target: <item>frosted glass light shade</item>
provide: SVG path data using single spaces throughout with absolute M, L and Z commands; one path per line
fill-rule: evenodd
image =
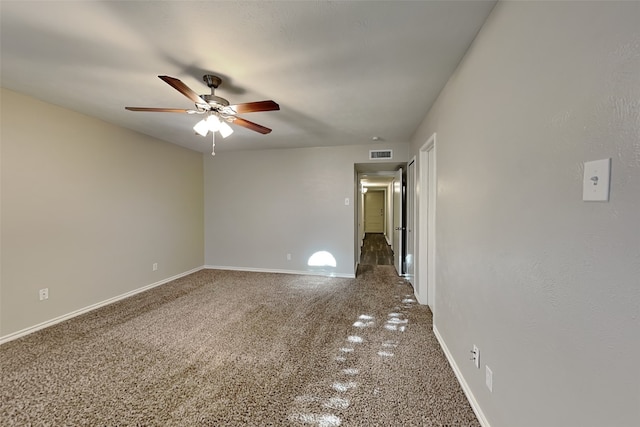
M 206 136 L 209 130 L 209 126 L 205 118 L 204 120 L 199 121 L 193 128 L 195 132 L 202 136 Z
M 219 130 L 220 126 L 220 121 L 217 116 L 216 116 L 212 114 L 208 116 L 206 120 L 210 130 L 213 132 Z
M 232 128 L 226 123 L 224 122 L 220 122 L 219 131 L 222 137 L 225 138 L 232 134 L 234 132 Z

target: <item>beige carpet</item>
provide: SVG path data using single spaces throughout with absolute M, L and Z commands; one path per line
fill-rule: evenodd
M 396 275 L 392 266 L 365 266 L 356 280 L 293 275 L 205 270 L 79 317 L 0 346 L 0 426 L 428 426 L 479 426 L 469 405 L 432 332 L 430 310 L 416 303 L 410 286 Z

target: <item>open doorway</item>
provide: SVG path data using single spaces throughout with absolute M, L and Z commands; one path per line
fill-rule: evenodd
M 368 163 L 355 165 L 356 187 L 356 194 L 355 237 L 354 248 L 356 263 L 356 273 L 361 262 L 371 263 L 374 259 L 375 265 L 394 264 L 399 275 L 403 274 L 404 251 L 403 247 L 405 238 L 404 231 L 404 217 L 402 219 L 404 199 L 403 171 L 406 163 Z M 369 253 L 364 262 L 362 256 L 364 250 L 370 252 L 375 248 L 375 253 Z

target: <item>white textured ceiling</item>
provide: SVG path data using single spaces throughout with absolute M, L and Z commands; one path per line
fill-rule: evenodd
M 201 76 L 210 73 L 220 75 L 224 81 L 215 94 L 236 103 L 273 99 L 280 104 L 281 111 L 244 114 L 244 118 L 274 129 L 270 135 L 262 135 L 236 126 L 234 135 L 216 145 L 216 150 L 303 147 L 368 143 L 374 135 L 388 142 L 408 142 L 492 9 L 495 1 L 399 1 L 303 2 L 133 1 L 0 1 L 1 86 L 164 140 L 206 153 L 210 141 L 194 134 L 192 126 L 201 118 L 185 114 L 126 112 L 125 106 L 193 108 L 192 102 L 157 77 L 164 74 L 178 78 L 198 93 L 210 93 Z

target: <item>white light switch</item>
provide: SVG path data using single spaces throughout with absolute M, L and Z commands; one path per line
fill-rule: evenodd
M 586 162 L 584 164 L 583 193 L 583 201 L 609 201 L 609 190 L 610 172 L 611 158 Z
M 350 203 L 350 199 L 349 198 L 345 198 L 345 204 L 347 207 Z

